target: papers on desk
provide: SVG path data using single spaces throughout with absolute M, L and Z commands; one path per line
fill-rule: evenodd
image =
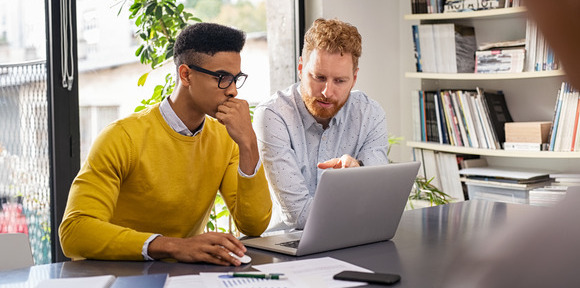
M 288 278 L 285 280 L 270 280 L 247 278 L 235 278 L 227 277 L 228 273 L 201 273 L 198 275 L 174 276 L 169 278 L 165 287 L 168 288 L 186 288 L 194 287 L 209 288 L 220 287 L 243 288 L 249 287 L 256 288 L 270 288 L 274 287 L 279 288 L 308 287 L 353 287 L 367 284 L 362 282 L 354 282 L 333 280 L 333 275 L 345 270 L 350 270 L 366 272 L 371 272 L 370 270 L 342 261 L 328 257 L 293 261 L 252 266 L 252 267 L 265 273 L 283 273 Z
M 301 287 L 330 287 L 334 288 L 343 287 L 350 287 L 359 286 L 367 283 L 343 281 L 333 279 L 333 276 L 344 270 L 348 270 L 364 272 L 371 272 L 373 271 L 346 262 L 329 257 L 320 258 L 292 261 L 252 266 L 254 268 L 266 273 L 285 273 L 289 278 L 294 278 L 299 279 L 304 282 Z

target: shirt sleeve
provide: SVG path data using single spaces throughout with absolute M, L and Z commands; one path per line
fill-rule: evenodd
M 131 145 L 128 137 L 118 125 L 113 124 L 104 129 L 95 142 L 83 167 L 71 185 L 69 196 L 62 222 L 59 227 L 59 234 L 63 250 L 66 256 L 75 260 L 84 258 L 110 260 L 143 260 L 142 251 L 144 244 L 153 233 L 140 232 L 135 230 L 111 223 L 120 190 L 121 176 L 129 171 Z
M 272 205 L 264 170 L 259 160 L 258 163 L 258 171 L 251 177 L 246 177 L 239 171 L 239 155 L 238 146 L 234 144 L 234 147 L 231 158 L 220 187 L 220 192 L 223 197 L 237 227 L 243 234 L 250 236 L 258 236 L 265 231 L 270 221 L 272 210 Z
M 260 154 L 272 192 L 280 205 L 282 214 L 282 219 L 286 225 L 300 229 L 304 228 L 309 211 L 312 198 L 298 162 L 297 156 L 291 145 L 290 135 L 287 126 L 282 117 L 271 110 L 263 107 L 259 107 L 255 110 L 254 119 L 254 128 L 256 132 Z
M 149 256 L 148 251 L 149 244 L 155 239 L 160 236 L 163 236 L 160 234 L 154 234 L 150 236 L 145 242 L 142 249 L 142 253 L 144 260 L 148 261 L 152 261 L 155 260 L 155 259 Z
M 262 164 L 260 158 L 258 158 L 258 161 L 253 174 L 252 175 L 248 175 L 243 172 L 239 166 L 238 167 L 238 172 L 240 175 L 241 176 L 245 178 L 250 178 L 255 176 L 258 172 Z
M 371 127 L 366 137 L 362 140 L 363 144 L 356 158 L 364 163 L 365 166 L 383 165 L 389 163 L 388 156 L 388 137 L 386 117 L 385 112 L 379 107 L 374 107 L 369 114 L 367 119 L 371 119 Z

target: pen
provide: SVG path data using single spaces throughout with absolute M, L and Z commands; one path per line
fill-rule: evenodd
M 231 272 L 227 274 L 232 277 L 252 278 L 269 279 L 278 280 L 282 280 L 286 279 L 286 278 L 283 273 L 268 273 L 264 274 L 250 273 L 245 273 Z

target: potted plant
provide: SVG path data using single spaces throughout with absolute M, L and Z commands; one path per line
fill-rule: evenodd
M 406 209 L 412 209 L 433 206 L 450 203 L 452 197 L 442 191 L 437 187 L 431 183 L 434 178 L 427 179 L 421 176 L 417 176 L 416 178 L 407 203 Z M 389 144 L 389 147 L 387 151 L 387 155 L 389 155 L 393 145 L 398 145 L 403 139 L 402 137 L 398 137 L 390 135 L 388 140 Z

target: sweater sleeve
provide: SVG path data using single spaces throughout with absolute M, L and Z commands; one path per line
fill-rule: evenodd
M 86 258 L 108 260 L 144 260 L 141 252 L 144 243 L 153 233 L 143 233 L 128 228 L 113 224 L 110 221 L 114 213 L 121 185 L 122 180 L 130 171 L 135 155 L 129 138 L 120 125 L 111 124 L 100 135 L 95 142 L 84 165 L 72 184 L 63 220 L 59 228 L 59 232 L 62 248 L 66 256 L 75 259 Z
M 261 166 L 256 174 L 252 177 L 244 177 L 238 172 L 239 158 L 238 146 L 234 144 L 234 149 L 221 186 L 220 191 L 232 216 L 237 227 L 241 233 L 250 236 L 258 236 L 265 231 L 268 226 L 271 217 L 272 209 L 272 204 L 266 179 L 263 166 Z

